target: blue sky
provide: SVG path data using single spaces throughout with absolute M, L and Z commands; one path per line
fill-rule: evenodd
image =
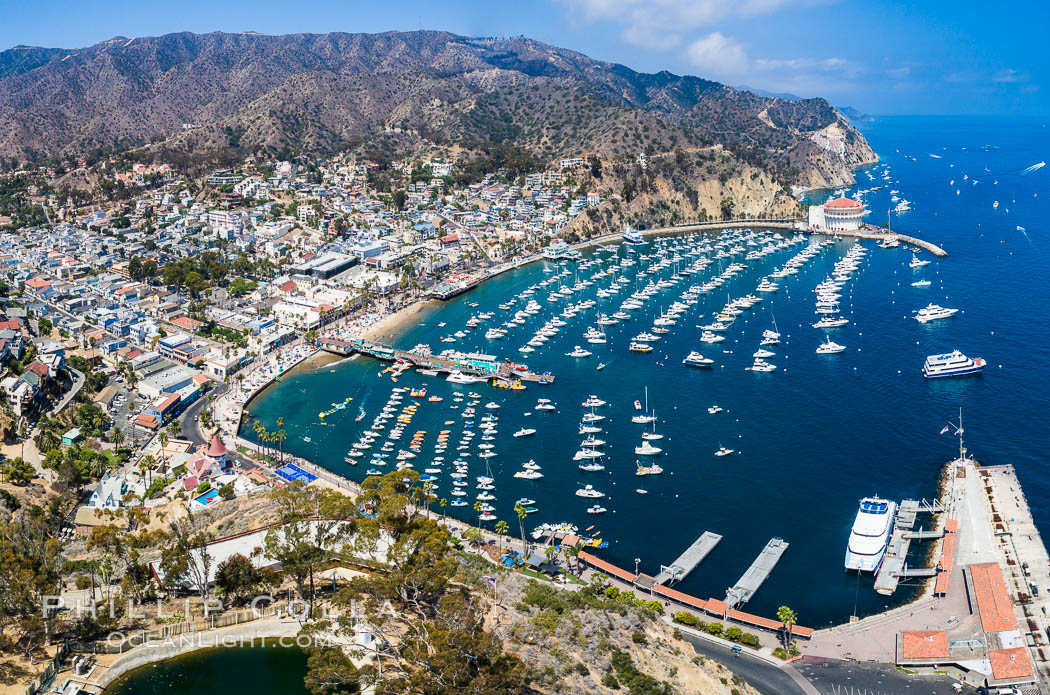
M 822 97 L 875 114 L 1050 114 L 1050 62 L 1046 55 L 1047 31 L 1050 27 L 1050 3 L 1027 0 L 990 2 L 965 0 L 569 0 L 405 2 L 401 0 L 332 2 L 255 0 L 154 2 L 129 1 L 71 3 L 66 0 L 0 1 L 0 47 L 27 45 L 82 47 L 116 36 L 156 35 L 177 31 L 256 31 L 268 33 L 441 29 L 468 35 L 500 36 L 521 34 L 644 71 L 668 70 L 776 92 Z

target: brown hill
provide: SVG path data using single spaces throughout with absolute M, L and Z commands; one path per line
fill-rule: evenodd
M 739 161 L 771 173 L 780 184 L 837 185 L 849 179 L 852 166 L 875 158 L 863 137 L 824 99 L 793 101 L 760 96 L 703 79 L 662 72 L 650 75 L 525 38 L 502 40 L 464 37 L 442 32 L 424 31 L 403 33 L 262 35 L 251 33 L 172 34 L 158 37 L 117 38 L 78 50 L 17 47 L 0 53 L 0 155 L 22 159 L 73 153 L 116 142 L 134 145 L 168 141 L 193 149 L 226 145 L 232 128 L 243 148 L 328 152 L 382 132 L 400 131 L 448 144 L 512 141 L 550 158 L 594 150 L 608 157 L 663 153 L 682 148 L 722 145 Z M 820 135 L 829 131 L 847 143 L 844 153 L 835 152 Z

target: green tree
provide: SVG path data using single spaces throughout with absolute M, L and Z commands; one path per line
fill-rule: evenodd
M 339 695 L 359 692 L 360 676 L 358 670 L 341 649 L 334 647 L 317 647 L 309 650 L 307 661 L 307 674 L 304 680 L 307 690 L 313 695 Z
M 239 602 L 262 582 L 262 574 L 254 565 L 250 559 L 239 553 L 231 556 L 218 564 L 215 574 L 215 587 L 225 596 L 231 598 L 235 602 Z
M 5 478 L 9 483 L 20 486 L 26 486 L 35 476 L 35 472 L 31 464 L 20 457 L 15 457 L 4 462 L 3 467 L 3 473 Z

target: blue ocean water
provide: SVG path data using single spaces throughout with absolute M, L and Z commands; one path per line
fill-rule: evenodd
M 784 537 L 791 547 L 746 610 L 770 616 L 785 602 L 795 608 L 803 625 L 820 626 L 875 612 L 905 600 L 915 591 L 904 586 L 892 599 L 874 594 L 870 579 L 844 575 L 841 563 L 859 497 L 875 493 L 896 499 L 935 496 L 940 469 L 956 452 L 957 440 L 938 431 L 964 407 L 966 445 L 983 464 L 1015 464 L 1040 528 L 1050 523 L 1045 467 L 1050 431 L 1042 421 L 1050 396 L 1046 260 L 1050 245 L 1045 223 L 1050 207 L 1050 168 L 1020 173 L 1047 156 L 1050 140 L 1045 123 L 1023 119 L 884 117 L 862 128 L 882 161 L 858 173 L 857 190 L 884 188 L 864 194 L 873 221 L 885 221 L 892 191 L 912 202 L 912 211 L 892 215 L 893 228 L 937 242 L 952 254 L 919 271 L 908 268 L 910 252 L 869 247 L 864 263 L 844 292 L 844 308 L 854 323 L 831 334 L 849 350 L 833 357 L 813 353 L 824 334 L 813 328 L 813 289 L 851 244 L 839 241 L 737 321 L 717 347 L 699 344 L 699 328 L 727 300 L 753 291 L 760 278 L 802 248 L 794 247 L 753 262 L 721 290 L 704 296 L 648 355 L 627 352 L 627 342 L 686 287 L 719 272 L 716 265 L 649 301 L 630 323 L 609 328 L 609 345 L 589 346 L 595 357 L 581 361 L 565 357 L 593 321 L 582 316 L 527 359 L 535 367 L 555 373 L 556 383 L 511 393 L 480 384 L 465 387 L 410 373 L 395 386 L 427 386 L 443 403 L 423 402 L 401 445 L 417 430 L 428 431 L 424 452 L 430 455 L 438 430 L 454 430 L 446 460 L 453 459 L 462 419 L 450 406 L 452 392 L 476 391 L 502 405 L 492 469 L 497 481 L 496 514 L 516 527 L 511 509 L 521 495 L 536 499 L 540 512 L 528 518 L 529 528 L 541 522 L 571 521 L 584 528 L 592 524 L 610 544 L 601 556 L 622 566 L 655 574 L 707 529 L 723 535 L 721 545 L 677 588 L 700 596 L 722 598 L 772 536 Z M 377 374 L 383 364 L 362 357 L 288 378 L 253 401 L 250 410 L 273 430 L 276 417 L 284 416 L 288 450 L 353 479 L 361 479 L 369 465 L 348 466 L 342 458 L 385 402 L 394 384 Z M 537 292 L 544 313 L 502 341 L 486 341 L 483 327 L 451 347 L 437 339 L 463 327 L 469 316 L 487 309 L 506 319 L 496 306 L 546 277 L 544 261 L 500 276 L 454 301 L 424 309 L 393 342 L 404 348 L 422 342 L 464 350 L 474 348 L 516 360 L 526 337 L 554 311 Z M 578 448 L 580 404 L 591 393 L 605 399 L 606 472 L 583 473 L 571 457 Z M 633 400 L 643 398 L 645 386 L 660 422 L 663 475 L 638 478 L 633 473 L 642 426 L 630 423 Z M 954 349 L 989 360 L 984 376 L 927 382 L 919 372 L 926 355 Z M 775 321 L 783 336 L 773 375 L 745 372 L 762 334 Z M 955 319 L 922 325 L 907 317 L 931 301 L 962 310 Z M 573 494 L 587 482 L 606 493 L 604 516 L 586 515 L 590 502 Z M 694 370 L 680 362 L 691 349 L 716 359 L 715 370 Z M 544 479 L 524 482 L 511 476 L 529 458 L 543 466 Z M 322 422 L 316 414 L 349 396 L 352 405 Z M 540 397 L 556 402 L 557 413 L 532 412 Z M 525 425 L 540 430 L 532 439 L 513 439 L 512 432 Z M 627 294 L 622 292 L 598 305 L 611 314 Z M 485 472 L 475 442 L 470 476 Z M 739 453 L 722 459 L 712 455 L 722 443 Z M 921 275 L 934 282 L 926 290 L 910 286 Z M 591 297 L 606 280 L 571 298 Z M 726 412 L 710 416 L 706 407 L 718 403 Z M 447 497 L 451 487 L 446 477 L 438 494 Z M 353 421 L 361 407 L 367 418 Z

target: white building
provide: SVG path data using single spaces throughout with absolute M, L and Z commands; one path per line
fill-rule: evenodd
M 863 224 L 863 217 L 867 212 L 862 202 L 852 199 L 843 197 L 826 202 L 822 205 L 809 206 L 809 225 L 811 230 L 829 230 L 852 231 L 861 228 Z

